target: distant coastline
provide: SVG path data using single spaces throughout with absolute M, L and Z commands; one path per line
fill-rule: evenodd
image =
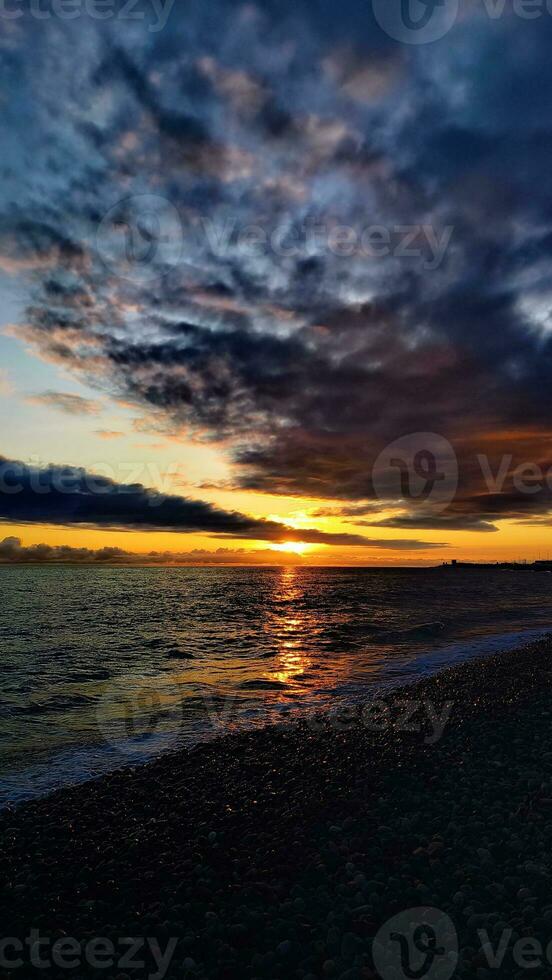
M 524 560 L 504 562 L 471 562 L 465 561 L 454 560 L 447 561 L 436 567 L 440 569 L 448 568 L 457 569 L 482 569 L 486 568 L 495 569 L 521 571 L 531 571 L 552 572 L 552 560 L 544 560 L 530 561 Z

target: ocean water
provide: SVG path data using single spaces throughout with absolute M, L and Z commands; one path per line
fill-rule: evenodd
M 515 646 L 552 628 L 552 576 L 546 573 L 451 569 L 215 568 L 16 567 L 0 567 L 1 610 L 0 615 L 0 804 L 30 798 L 71 782 L 79 781 L 221 733 L 275 721 L 288 721 L 313 710 L 368 700 L 389 687 L 407 683 L 463 659 Z

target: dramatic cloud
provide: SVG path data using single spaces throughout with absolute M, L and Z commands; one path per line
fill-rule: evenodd
M 97 550 L 60 545 L 37 544 L 25 547 L 19 538 L 11 536 L 0 542 L 0 565 L 30 565 L 39 564 L 70 565 L 153 566 L 157 565 L 192 566 L 204 565 L 215 566 L 301 565 L 309 563 L 309 557 L 268 548 L 261 549 L 227 548 L 219 548 L 212 551 L 205 549 L 195 549 L 188 551 L 152 551 L 144 553 L 130 552 L 120 548 L 108 547 Z M 416 558 L 417 564 L 426 563 L 427 559 Z M 409 564 L 403 560 L 402 564 Z
M 27 547 L 22 546 L 20 538 L 10 536 L 0 542 L 0 563 L 22 564 L 35 563 L 114 563 L 131 558 L 129 553 L 119 548 L 109 547 L 97 550 L 92 550 L 84 548 L 75 548 L 68 546 L 52 546 L 45 544 L 38 544 Z
M 96 550 L 60 545 L 37 544 L 26 547 L 22 545 L 21 539 L 12 536 L 0 541 L 0 564 L 44 564 L 155 565 L 159 564 L 190 565 L 206 564 L 210 565 L 289 564 L 297 564 L 301 557 L 286 555 L 270 549 L 246 551 L 242 549 L 231 549 L 221 548 L 211 552 L 204 549 L 195 549 L 189 552 L 165 552 L 152 551 L 144 554 L 129 552 L 119 548 L 107 547 Z
M 314 529 L 295 530 L 273 521 L 252 518 L 236 512 L 222 510 L 208 503 L 174 495 L 163 494 L 146 488 L 140 484 L 125 484 L 73 467 L 33 467 L 21 462 L 0 458 L 0 521 L 16 524 L 29 523 L 131 530 L 179 532 L 183 533 L 198 532 L 229 537 L 278 542 L 295 541 L 318 544 L 392 549 L 400 551 L 432 549 L 441 545 L 414 540 L 368 538 L 361 535 L 342 533 L 327 533 Z
M 375 23 L 370 3 L 297 0 L 258 5 L 192 1 L 174 7 L 166 30 L 149 31 L 146 22 L 19 18 L 2 35 L 5 123 L 20 139 L 3 138 L 3 179 L 0 191 L 0 251 L 11 270 L 31 277 L 32 293 L 18 336 L 45 357 L 104 392 L 137 407 L 150 430 L 173 435 L 187 431 L 225 447 L 238 486 L 266 492 L 356 503 L 375 499 L 407 513 L 386 526 L 489 531 L 494 520 L 521 519 L 550 510 L 550 493 L 517 493 L 511 469 L 499 492 L 489 491 L 477 455 L 545 464 L 550 454 L 552 337 L 550 267 L 552 248 L 552 127 L 550 112 L 552 17 L 519 18 L 508 2 L 499 17 L 465 0 L 454 28 L 439 42 L 418 47 L 393 42 Z M 458 496 L 442 518 L 396 491 L 373 486 L 372 465 L 389 442 L 414 432 L 438 432 L 450 441 L 459 459 Z
M 348 518 L 365 517 L 372 513 L 376 512 L 380 509 L 380 505 L 376 503 L 365 502 L 361 504 L 339 507 L 326 507 L 318 508 L 310 512 L 310 517 L 333 517 Z M 360 522 L 355 520 L 353 523 L 357 524 Z
M 450 531 L 459 530 L 493 532 L 498 530 L 494 525 L 473 515 L 461 516 L 452 516 L 448 515 L 418 515 L 389 518 L 379 521 L 354 520 L 355 526 L 388 528 L 408 530 L 418 529 L 433 530 L 446 530 Z
M 99 414 L 102 410 L 102 406 L 99 402 L 73 394 L 49 391 L 26 398 L 29 403 L 54 409 L 69 415 L 91 416 Z

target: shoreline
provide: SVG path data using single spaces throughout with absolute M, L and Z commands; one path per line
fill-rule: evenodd
M 115 743 L 83 743 L 63 749 L 32 754 L 28 764 L 21 764 L 0 774 L 0 815 L 5 808 L 10 808 L 107 777 L 114 772 L 148 765 L 166 755 L 178 754 L 219 739 L 232 738 L 236 731 L 245 733 L 283 726 L 293 728 L 310 716 L 327 713 L 328 709 L 319 708 L 302 709 L 283 700 L 278 706 L 273 704 L 267 709 L 262 700 L 257 707 L 238 709 L 233 728 L 222 729 L 212 724 L 176 746 L 150 752 L 143 743 L 119 749 Z M 552 639 L 552 631 L 544 626 L 497 633 L 489 631 L 476 637 L 466 636 L 461 640 L 444 642 L 442 646 L 417 654 L 406 664 L 399 660 L 394 674 L 393 658 L 389 658 L 387 671 L 359 691 L 359 684 L 350 687 L 346 684 L 336 693 L 335 700 L 338 706 L 349 705 L 354 708 L 382 698 L 410 692 L 425 680 L 465 663 L 484 661 L 490 656 L 499 655 L 548 636 Z
M 552 689 L 552 637 L 520 648 L 444 670 L 402 691 L 384 694 L 392 720 L 378 729 L 347 722 L 340 729 L 321 719 L 318 732 L 305 725 L 273 727 L 232 735 L 164 756 L 141 767 L 118 770 L 106 776 L 0 812 L 4 935 L 22 938 L 32 927 L 51 937 L 150 936 L 177 941 L 167 976 L 242 978 L 287 976 L 369 978 L 375 975 L 371 952 L 374 935 L 389 917 L 421 905 L 436 907 L 453 920 L 461 949 L 457 975 L 472 979 L 485 965 L 477 945 L 477 926 L 507 924 L 513 936 L 552 939 L 552 731 L 549 721 L 549 700 Z M 432 705 L 436 712 L 453 703 L 438 739 L 431 740 L 431 714 L 419 707 Z M 405 692 L 419 708 L 419 731 L 411 731 L 414 716 L 404 717 Z

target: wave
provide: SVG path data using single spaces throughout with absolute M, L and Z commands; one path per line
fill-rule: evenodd
M 410 642 L 414 640 L 422 641 L 424 639 L 437 637 L 446 632 L 446 625 L 440 621 L 419 623 L 399 628 L 376 627 L 372 627 L 372 631 L 376 632 L 379 638 L 389 642 Z
M 240 686 L 241 689 L 254 690 L 287 690 L 289 686 L 285 683 L 280 681 L 259 679 L 243 682 Z

